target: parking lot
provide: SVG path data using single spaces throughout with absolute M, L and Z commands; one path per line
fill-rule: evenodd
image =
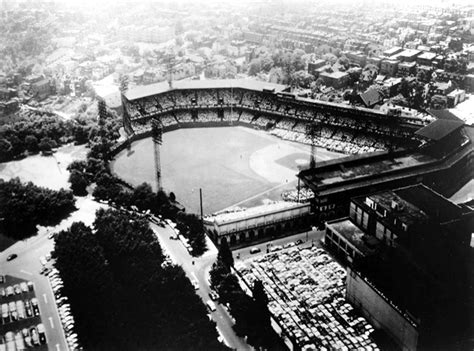
M 378 350 L 377 346 L 371 338 L 374 328 L 362 317 L 355 310 L 345 299 L 345 283 L 346 271 L 322 249 L 317 247 L 301 248 L 295 245 L 286 247 L 265 255 L 246 259 L 237 263 L 235 267 L 248 287 L 253 286 L 253 282 L 258 279 L 262 281 L 269 299 L 269 309 L 275 320 L 282 330 L 282 336 L 289 340 L 295 348 L 306 350 L 336 349 L 341 350 Z
M 8 275 L 0 277 L 0 297 L 1 309 L 0 338 L 0 350 L 24 350 L 28 349 L 43 350 L 48 350 L 47 342 L 48 338 L 41 317 L 41 313 L 38 300 L 35 294 L 34 283 Z

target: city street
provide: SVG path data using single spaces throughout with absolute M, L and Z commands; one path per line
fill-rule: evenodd
M 286 244 L 300 240 L 303 242 L 298 246 L 300 247 L 321 246 L 320 241 L 324 235 L 324 231 L 314 231 L 309 231 L 296 234 L 289 236 L 276 239 L 261 243 L 251 246 L 243 248 L 233 251 L 235 261 L 246 259 L 250 256 L 255 257 L 267 253 L 267 249 L 271 249 L 272 246 L 283 246 Z M 253 248 L 258 248 L 262 251 L 256 254 L 251 254 L 249 250 Z
M 194 279 L 200 284 L 197 293 L 202 299 L 204 303 L 210 299 L 209 294 L 211 290 L 208 283 L 210 270 L 217 257 L 217 250 L 212 243 L 208 242 L 208 246 L 213 245 L 201 258 L 193 258 L 188 252 L 182 243 L 178 240 L 169 238 L 176 236 L 174 230 L 168 226 L 162 228 L 157 225 L 150 222 L 151 227 L 156 233 L 161 245 L 175 263 L 181 265 L 190 279 Z M 259 247 L 261 251 L 259 255 L 266 253 L 266 249 L 276 245 L 282 245 L 299 240 L 304 241 L 300 246 L 320 245 L 320 239 L 323 237 L 324 231 L 309 231 L 282 238 L 233 251 L 235 260 L 244 259 L 250 256 L 258 256 L 250 254 L 250 249 L 254 247 Z M 216 304 L 216 311 L 211 313 L 212 319 L 216 322 L 217 327 L 227 346 L 239 350 L 251 350 L 252 348 L 241 338 L 236 335 L 232 328 L 234 321 L 222 304 Z
M 39 274 L 41 268 L 40 257 L 49 254 L 53 249 L 54 241 L 47 238 L 49 232 L 56 232 L 68 228 L 73 221 L 82 221 L 88 225 L 92 224 L 97 209 L 105 206 L 94 201 L 89 197 L 84 198 L 78 198 L 77 204 L 78 210 L 56 227 L 40 228 L 38 235 L 23 241 L 18 242 L 0 253 L 0 262 L 3 262 L 1 273 L 32 281 L 35 285 L 35 290 L 39 301 L 42 320 L 45 327 L 49 349 L 59 351 L 68 349 L 51 288 L 47 277 Z M 199 288 L 196 292 L 202 299 L 204 303 L 210 300 L 209 271 L 217 256 L 217 250 L 210 240 L 207 241 L 209 249 L 201 258 L 193 258 L 189 253 L 180 240 L 177 240 L 174 230 L 168 226 L 164 228 L 150 222 L 150 226 L 155 232 L 164 250 L 176 264 L 181 265 L 189 278 L 198 282 Z M 301 246 L 318 245 L 323 235 L 323 231 L 309 231 L 240 249 L 233 252 L 235 261 L 264 254 L 273 246 L 282 245 L 298 240 L 302 240 Z M 218 331 L 226 345 L 236 350 L 250 350 L 253 348 L 247 344 L 244 339 L 237 336 L 233 329 L 234 321 L 223 305 L 216 303 L 216 311 L 209 313 L 216 323 Z M 9 262 L 5 259 L 12 253 L 18 254 L 17 258 Z M 250 254 L 250 249 L 254 247 L 260 248 L 261 252 L 257 254 Z
M 39 302 L 41 318 L 46 330 L 47 343 L 50 350 L 62 351 L 68 350 L 64 332 L 59 317 L 57 308 L 51 286 L 47 277 L 39 273 L 42 267 L 39 258 L 45 256 L 53 250 L 55 242 L 47 237 L 50 232 L 57 232 L 61 230 L 66 229 L 75 221 L 82 221 L 87 225 L 91 225 L 95 217 L 95 213 L 98 208 L 106 206 L 92 200 L 91 196 L 86 197 L 77 198 L 76 205 L 78 209 L 56 226 L 47 228 L 41 227 L 37 235 L 26 240 L 17 242 L 4 251 L 0 253 L 1 268 L 0 273 L 9 275 L 28 280 L 33 282 L 35 286 L 35 292 Z M 9 262 L 5 259 L 12 253 L 18 254 L 17 258 Z
M 68 350 L 62 326 L 59 319 L 57 308 L 49 281 L 47 277 L 39 274 L 39 272 L 42 266 L 38 258 L 44 256 L 53 250 L 53 241 L 47 238 L 47 233 L 43 233 L 24 241 L 16 243 L 6 250 L 0 253 L 0 260 L 2 268 L 2 273 L 34 282 L 35 292 L 39 302 L 41 320 L 45 327 L 48 346 L 48 350 L 55 350 L 59 351 Z M 11 253 L 15 253 L 19 256 L 14 260 L 7 263 L 6 259 Z
M 202 299 L 204 303 L 210 299 L 209 294 L 211 290 L 208 283 L 209 269 L 215 261 L 217 256 L 217 251 L 214 246 L 200 258 L 193 258 L 188 252 L 180 240 L 170 239 L 170 237 L 175 237 L 175 233 L 173 229 L 168 226 L 162 228 L 157 225 L 150 222 L 151 227 L 155 232 L 165 252 L 169 255 L 173 262 L 181 266 L 184 270 L 190 279 L 194 279 L 199 283 L 199 288 L 196 292 Z M 212 319 L 216 322 L 218 330 L 223 338 L 226 345 L 234 349 L 241 350 L 251 350 L 252 348 L 241 338 L 236 335 L 232 328 L 234 323 L 230 315 L 222 305 L 216 303 L 216 311 L 211 313 Z

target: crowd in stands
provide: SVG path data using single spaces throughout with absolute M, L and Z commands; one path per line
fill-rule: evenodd
M 177 123 L 235 121 L 253 125 L 266 129 L 272 128 L 272 134 L 285 139 L 308 144 L 313 141 L 307 135 L 307 121 L 312 120 L 318 127 L 318 134 L 315 140 L 316 146 L 349 154 L 355 154 L 385 150 L 388 146 L 396 148 L 402 144 L 404 139 L 412 139 L 412 132 L 390 124 L 390 120 L 378 122 L 374 119 L 364 118 L 360 116 L 338 115 L 334 112 L 321 111 L 307 104 L 276 97 L 272 94 L 242 89 L 224 88 L 220 89 L 176 90 L 127 103 L 127 108 L 132 122 L 156 116 L 162 116 L 164 126 L 172 125 Z M 193 108 L 198 108 L 197 117 L 188 110 Z M 223 109 L 220 116 L 218 112 L 219 106 Z M 386 140 L 391 140 L 389 145 Z
M 313 198 L 314 198 L 314 194 L 312 190 L 307 188 L 301 188 L 298 193 L 298 189 L 290 190 L 286 191 L 281 194 L 282 198 L 284 201 L 295 202 L 306 202 Z
M 242 111 L 242 113 L 240 115 L 239 121 L 247 123 L 251 123 L 254 117 L 254 115 L 246 111 Z

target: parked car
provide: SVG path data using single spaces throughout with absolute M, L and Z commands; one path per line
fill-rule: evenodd
M 257 247 L 254 247 L 250 249 L 250 253 L 253 254 L 255 254 L 261 252 L 261 249 Z
M 14 295 L 14 290 L 12 286 L 8 286 L 6 289 L 6 295 L 7 297 L 10 296 Z
M 6 280 L 5 275 L 0 275 L 0 284 L 6 283 L 5 282 Z
M 12 254 L 11 254 L 7 257 L 7 261 L 10 261 L 18 257 L 18 255 L 14 253 Z
M 297 245 L 299 245 L 303 243 L 304 242 L 300 239 L 299 239 L 294 243 Z
M 6 292 L 5 289 L 1 288 L 0 289 L 0 297 L 5 297 L 6 296 Z
M 23 337 L 21 332 L 17 332 L 15 336 L 15 340 L 16 348 L 17 351 L 21 351 L 26 350 L 26 349 Z
M 13 286 L 15 294 L 21 294 L 21 289 L 19 284 L 16 284 Z
M 37 328 L 39 336 L 40 343 L 42 344 L 46 344 L 46 337 L 44 325 L 40 323 L 41 324 L 38 324 Z
M 8 305 L 9 304 L 5 303 L 1 305 L 2 318 L 5 320 L 8 319 L 9 314 L 9 310 Z
M 52 239 L 57 237 L 58 234 L 56 233 L 51 233 L 49 234 L 48 235 L 48 239 Z
M 26 318 L 26 314 L 25 305 L 23 301 L 22 300 L 18 300 L 17 302 L 16 300 L 16 304 L 18 315 L 19 318 L 22 319 Z
M 28 292 L 28 286 L 26 282 L 22 282 L 21 284 L 20 282 L 20 287 L 22 292 L 24 293 Z
M 31 327 L 30 330 L 30 334 L 34 345 L 40 345 L 39 335 L 37 330 L 36 327 Z
M 28 347 L 32 347 L 32 340 L 29 332 L 27 328 L 23 328 L 25 329 L 22 329 L 22 334 L 25 342 Z
M 192 280 L 191 282 L 194 287 L 195 290 L 198 290 L 199 289 L 199 285 L 197 281 L 198 280 L 193 279 Z
M 37 316 L 39 316 L 40 313 L 39 308 L 38 302 L 37 298 L 32 298 L 31 301 L 32 306 L 34 315 Z
M 33 311 L 31 303 L 29 300 L 26 300 L 25 303 L 25 309 L 27 317 L 32 317 L 33 315 Z
M 27 283 L 29 291 L 33 291 L 34 289 L 34 283 L 30 281 L 27 282 L 29 283 Z
M 209 297 L 210 297 L 212 301 L 217 301 L 219 297 L 217 293 L 216 292 L 211 290 L 209 293 Z
M 216 311 L 216 307 L 213 301 L 209 300 L 206 303 L 206 305 L 210 312 L 212 312 Z

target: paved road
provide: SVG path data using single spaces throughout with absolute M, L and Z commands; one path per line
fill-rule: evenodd
M 47 239 L 47 234 L 43 233 L 28 240 L 16 243 L 6 250 L 0 253 L 1 273 L 32 281 L 35 286 L 35 293 L 39 302 L 41 320 L 45 327 L 48 346 L 49 350 L 65 351 L 68 350 L 66 341 L 59 317 L 53 293 L 47 277 L 40 275 L 41 264 L 39 261 L 39 257 L 46 255 L 53 249 L 53 241 Z M 18 254 L 18 258 L 8 263 L 5 258 L 12 253 Z
M 46 228 L 42 227 L 37 235 L 26 240 L 17 242 L 4 251 L 0 253 L 0 273 L 7 274 L 31 281 L 35 284 L 35 292 L 39 302 L 42 321 L 45 327 L 49 350 L 58 351 L 64 351 L 68 350 L 67 344 L 52 290 L 48 278 L 39 274 L 41 268 L 41 264 L 39 258 L 46 255 L 52 251 L 54 247 L 54 241 L 47 238 L 48 230 L 55 232 L 68 228 L 75 221 L 81 221 L 88 225 L 92 224 L 95 217 L 95 213 L 98 208 L 107 206 L 93 201 L 90 195 L 88 196 L 76 199 L 76 204 L 77 210 L 55 227 Z M 16 253 L 19 257 L 7 263 L 6 258 L 12 253 Z
M 296 240 L 301 240 L 304 242 L 299 245 L 301 247 L 321 246 L 320 242 L 324 235 L 324 231 L 308 231 L 293 235 L 276 239 L 270 241 L 239 249 L 233 251 L 235 261 L 243 260 L 249 257 L 255 257 L 259 255 L 263 255 L 267 253 L 267 249 L 271 250 L 271 247 L 277 246 L 282 246 L 288 243 L 298 241 Z M 257 254 L 251 254 L 249 250 L 256 247 L 260 248 L 261 252 Z
M 190 279 L 195 279 L 199 284 L 199 288 L 197 292 L 204 302 L 209 301 L 209 271 L 217 256 L 217 251 L 213 244 L 207 244 L 212 248 L 200 258 L 193 258 L 188 252 L 181 241 L 170 238 L 175 236 L 173 229 L 168 226 L 164 229 L 152 223 L 151 226 L 156 233 L 161 245 L 175 263 L 181 265 Z M 212 318 L 216 323 L 219 331 L 229 347 L 239 350 L 251 350 L 252 348 L 241 338 L 236 335 L 232 328 L 234 321 L 222 304 L 216 304 L 216 311 L 211 314 Z M 251 247 L 259 247 L 261 251 L 260 255 L 265 254 L 268 244 L 268 248 L 275 245 L 281 245 L 298 240 L 304 241 L 300 246 L 320 245 L 320 239 L 324 236 L 324 231 L 310 231 L 274 240 L 269 243 L 262 243 Z M 250 247 L 234 251 L 234 257 L 237 261 L 254 255 L 250 254 Z
M 150 222 L 151 227 L 156 233 L 162 247 L 174 262 L 182 267 L 190 279 L 196 279 L 200 287 L 196 292 L 202 299 L 204 303 L 210 299 L 209 294 L 210 290 L 208 280 L 210 268 L 215 261 L 217 256 L 217 251 L 214 246 L 200 258 L 193 258 L 188 252 L 182 243 L 178 240 L 169 238 L 175 236 L 174 231 L 168 226 L 162 228 Z M 241 350 L 252 350 L 252 348 L 241 338 L 236 335 L 232 328 L 234 322 L 231 317 L 222 304 L 216 304 L 216 311 L 211 313 L 211 317 L 216 323 L 219 332 L 222 336 L 226 345 L 234 349 Z

